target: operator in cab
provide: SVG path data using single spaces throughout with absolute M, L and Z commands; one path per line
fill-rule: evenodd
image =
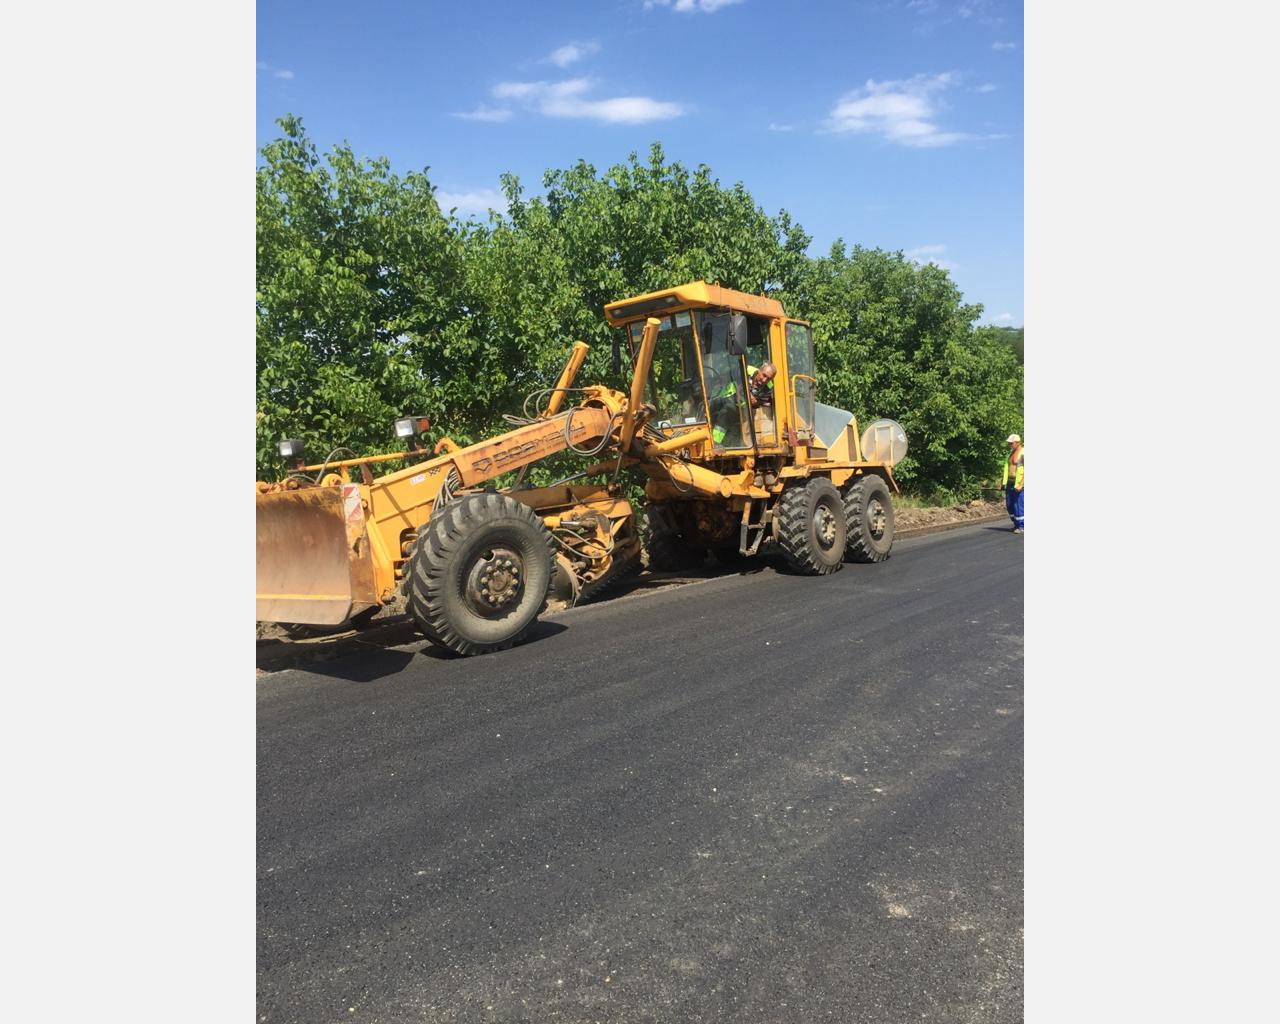
M 752 407 L 766 409 L 771 417 L 773 408 L 773 381 L 776 374 L 776 368 L 772 362 L 765 362 L 758 368 L 749 365 L 747 369 L 749 377 L 748 386 L 750 400 Z

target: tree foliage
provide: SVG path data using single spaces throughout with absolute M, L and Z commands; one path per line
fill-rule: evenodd
M 982 307 L 967 304 L 945 270 L 917 265 L 898 254 L 836 243 L 825 258 L 808 257 L 809 237 L 784 211 L 769 218 L 740 183 L 725 188 L 704 164 L 691 171 L 667 160 L 659 144 L 601 173 L 585 162 L 544 175 L 544 196 L 527 197 L 515 176 L 504 176 L 505 216 L 465 221 L 439 208 L 426 169 L 398 177 L 384 160 L 359 161 L 347 145 L 335 146 L 322 160 L 296 117 L 281 119 L 282 136 L 263 148 L 257 176 L 257 461 L 259 476 L 276 474 L 275 441 L 284 436 L 303 437 L 312 453 L 346 447 L 361 454 L 394 449 L 391 423 L 399 414 L 427 414 L 442 434 L 465 444 L 506 428 L 500 415 L 519 412 L 524 395 L 552 385 L 574 339 L 593 345 L 579 380 L 624 386 L 610 371 L 611 329 L 601 316 L 604 303 L 698 278 L 780 298 L 790 315 L 813 321 L 821 401 L 856 412 L 861 423 L 885 414 L 904 423 L 912 451 L 895 475 L 920 492 L 967 495 L 998 473 L 1002 437 L 1021 428 L 1022 380 L 1020 328 L 1016 352 L 1002 328 L 974 328 Z M 531 470 L 534 482 L 546 482 L 562 468 L 554 462 Z
M 973 322 L 982 314 L 982 306 L 967 304 L 946 271 L 933 264 L 919 266 L 898 253 L 854 247 L 847 254 L 839 241 L 826 258 L 815 261 L 812 300 L 805 315 L 813 322 L 819 379 L 827 402 L 854 411 L 865 424 L 874 413 L 901 421 L 909 437 L 909 456 L 894 473 L 899 482 L 925 493 L 968 495 L 989 480 L 999 463 L 1000 442 L 1012 429 L 1021 429 L 1022 372 L 1008 347 L 973 328 Z

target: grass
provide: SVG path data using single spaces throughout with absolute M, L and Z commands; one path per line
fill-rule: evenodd
M 940 508 L 945 508 L 958 503 L 966 503 L 970 498 L 959 498 L 953 495 L 939 494 L 923 495 L 903 493 L 893 496 L 894 505 L 901 508 L 919 509 Z M 1001 495 L 998 488 L 984 488 L 980 493 L 971 497 L 980 497 L 988 501 L 1001 501 Z

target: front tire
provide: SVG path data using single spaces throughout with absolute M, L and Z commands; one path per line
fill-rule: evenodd
M 804 484 L 794 484 L 784 491 L 778 506 L 779 528 L 778 543 L 790 568 L 803 575 L 823 575 L 838 571 L 842 566 L 846 543 L 847 529 L 843 503 L 840 493 L 827 477 L 814 476 Z
M 410 611 L 422 632 L 435 644 L 466 656 L 510 648 L 528 632 L 545 602 L 552 575 L 552 537 L 532 509 L 508 496 L 485 492 L 451 502 L 432 516 L 416 544 L 412 565 L 409 598 Z
M 847 526 L 847 540 L 846 555 L 850 561 L 862 563 L 880 562 L 889 558 L 894 538 L 894 514 L 889 489 L 884 479 L 877 475 L 868 474 L 857 478 L 844 489 L 843 497 Z

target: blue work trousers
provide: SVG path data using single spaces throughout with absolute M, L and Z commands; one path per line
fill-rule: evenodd
M 1025 530 L 1024 507 L 1025 489 L 1019 492 L 1011 485 L 1005 489 L 1006 507 L 1015 528 Z

